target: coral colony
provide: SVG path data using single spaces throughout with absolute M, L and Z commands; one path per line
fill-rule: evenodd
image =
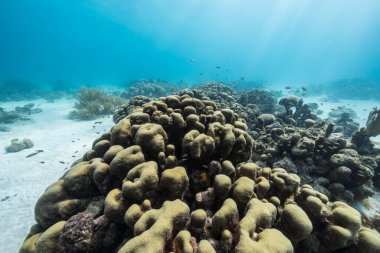
M 274 95 L 262 89 L 239 94 L 219 83 L 208 83 L 197 89 L 188 89 L 157 99 L 142 96 L 134 97 L 114 114 L 115 125 L 93 142 L 92 148 L 76 161 L 62 177 L 47 188 L 35 205 L 35 223 L 21 248 L 20 253 L 45 252 L 123 252 L 181 252 L 186 253 L 239 252 L 283 253 L 300 252 L 335 252 L 380 253 L 380 235 L 376 232 L 374 223 L 364 221 L 360 213 L 350 205 L 355 201 L 364 200 L 373 194 L 374 185 L 379 186 L 379 158 L 369 137 L 380 134 L 379 111 L 375 108 L 371 113 L 365 128 L 355 130 L 351 143 L 341 132 L 336 132 L 337 123 L 328 123 L 318 118 L 312 107 L 296 96 L 284 96 L 277 105 Z M 341 124 L 343 128 L 350 117 L 346 115 Z

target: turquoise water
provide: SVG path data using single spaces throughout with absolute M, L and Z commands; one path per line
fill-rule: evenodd
M 1 0 L 0 8 L 0 81 L 16 78 L 44 84 L 56 80 L 74 84 L 101 84 L 105 83 L 119 84 L 127 80 L 143 78 L 159 78 L 171 81 L 199 82 L 213 80 L 229 82 L 240 79 L 260 81 L 273 84 L 283 83 L 312 84 L 328 82 L 343 78 L 380 79 L 380 1 L 374 0 L 357 1 L 353 0 L 258 1 L 254 0 L 223 1 L 183 0 L 150 1 L 98 0 L 89 1 L 77 0 Z
M 266 167 L 282 167 L 303 176 L 320 191 L 331 194 L 330 200 L 344 200 L 374 192 L 364 203 L 354 203 L 365 219 L 379 230 L 380 210 L 379 174 L 380 134 L 369 138 L 366 134 L 355 137 L 364 142 L 357 148 L 351 143 L 343 145 L 359 127 L 366 127 L 373 133 L 379 118 L 370 117 L 373 126 L 367 124 L 368 115 L 380 115 L 380 111 L 371 109 L 379 105 L 380 96 L 380 0 L 191 0 L 0 0 L 0 149 L 0 227 L 0 244 L 1 252 L 18 252 L 32 225 L 36 224 L 34 207 L 46 188 L 67 172 L 73 163 L 91 149 L 94 140 L 114 127 L 112 110 L 120 120 L 133 110 L 135 105 L 149 100 L 131 98 L 136 95 L 162 97 L 192 85 L 199 88 L 190 92 L 203 100 L 206 95 L 218 103 L 218 110 L 232 108 L 247 119 L 248 132 L 259 145 L 251 159 Z M 334 135 L 325 143 L 328 150 L 334 145 L 334 155 L 342 151 L 341 146 L 361 149 L 360 165 L 354 165 L 341 173 L 354 173 L 359 185 L 343 182 L 344 196 L 336 194 L 329 186 L 336 186 L 330 156 L 320 157 L 320 141 L 329 138 L 323 131 L 328 122 L 336 124 Z M 193 173 L 192 163 L 190 184 L 210 181 L 205 169 L 218 166 L 199 162 L 194 170 L 202 173 Z M 8 154 L 5 149 L 16 140 L 32 140 L 34 147 Z M 290 96 L 281 101 L 296 101 L 298 109 L 294 114 L 278 104 L 286 95 L 296 95 L 304 100 Z M 178 157 L 187 164 L 188 154 L 182 154 L 184 140 L 178 139 L 175 149 Z M 284 152 L 286 138 L 276 140 L 272 135 L 281 136 L 280 128 L 285 129 L 293 146 Z M 273 116 L 266 113 L 273 113 L 278 119 L 272 127 L 257 124 Z M 204 128 L 209 136 L 209 118 L 194 107 L 195 112 L 206 122 Z M 311 125 L 316 126 L 317 140 L 311 140 L 307 134 Z M 182 111 L 187 123 L 192 109 L 185 107 Z M 314 231 L 322 236 L 324 227 L 318 224 Z M 178 128 L 173 136 L 182 138 L 182 130 Z M 97 86 L 98 90 L 78 88 L 83 86 Z M 242 91 L 238 88 L 250 89 L 259 87 L 263 90 Z M 171 115 L 172 108 L 164 111 L 165 116 Z M 244 124 L 235 123 L 235 128 L 244 128 Z M 155 121 L 163 112 L 155 111 Z M 240 143 L 242 134 L 235 130 Z M 215 118 L 220 119 L 221 112 L 216 112 Z M 364 177 L 369 188 L 364 188 Z M 308 155 L 299 155 L 305 149 Z M 110 145 L 118 144 L 111 139 Z

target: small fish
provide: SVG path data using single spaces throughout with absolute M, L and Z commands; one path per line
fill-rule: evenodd
M 323 105 L 322 101 L 320 104 Z
M 37 151 L 26 156 L 26 158 L 28 158 L 36 155 L 44 151 L 42 150 L 37 150 Z
M 286 86 L 285 89 L 289 89 L 288 90 L 292 88 L 290 86 Z
M 196 61 L 194 59 L 190 59 L 190 62 L 193 63 Z
M 217 69 L 221 69 L 221 66 L 216 66 Z
M 3 198 L 0 200 L 0 202 L 1 202 L 5 201 L 11 197 L 7 196 Z
M 300 88 L 304 91 L 306 91 L 308 90 L 304 87 L 302 87 Z
M 39 163 L 43 164 L 46 162 L 42 161 Z
M 58 161 L 62 164 L 66 163 L 63 161 L 62 161 Z
M 245 80 L 245 77 L 241 77 L 240 80 Z
M 330 110 L 335 111 L 335 109 L 333 108 Z
M 203 74 L 201 73 L 198 74 L 201 76 L 203 76 Z
M 36 152 L 31 154 L 30 154 L 25 157 L 28 158 L 36 155 L 40 152 Z

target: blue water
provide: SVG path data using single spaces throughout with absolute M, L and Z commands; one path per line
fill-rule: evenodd
M 223 0 L 219 1 L 203 0 L 69 0 L 0 0 L 0 81 L 16 78 L 41 83 L 59 80 L 69 83 L 82 84 L 99 84 L 104 83 L 119 84 L 127 80 L 143 78 L 159 78 L 171 81 L 197 82 L 215 80 L 230 82 L 243 77 L 247 80 L 258 80 L 272 84 L 287 83 L 316 84 L 346 78 L 380 79 L 380 0 L 304 0 L 300 1 L 276 0 L 259 1 L 255 0 Z

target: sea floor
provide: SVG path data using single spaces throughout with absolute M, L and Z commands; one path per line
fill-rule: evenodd
M 61 99 L 51 103 L 41 100 L 0 103 L 0 106 L 7 110 L 14 109 L 15 106 L 21 106 L 31 102 L 44 111 L 31 115 L 31 120 L 8 125 L 12 130 L 8 132 L 0 132 L 0 246 L 1 252 L 18 252 L 21 245 L 31 226 L 35 224 L 34 217 L 34 205 L 47 187 L 61 177 L 70 164 L 80 157 L 91 147 L 92 141 L 102 133 L 109 130 L 113 124 L 111 115 L 91 121 L 75 121 L 67 118 L 68 114 L 73 108 L 75 100 L 71 99 Z M 5 153 L 5 148 L 16 138 L 30 138 L 34 143 L 34 148 L 26 149 L 16 153 Z M 25 157 L 37 150 L 44 151 L 28 158 Z
M 104 132 L 109 130 L 113 124 L 111 115 L 91 121 L 75 121 L 67 118 L 68 113 L 72 110 L 75 100 L 71 99 L 61 99 L 51 103 L 41 100 L 0 103 L 0 106 L 8 110 L 12 109 L 16 106 L 24 105 L 31 102 L 44 111 L 40 113 L 32 115 L 30 121 L 24 121 L 9 125 L 11 132 L 0 132 L 0 244 L 1 252 L 17 252 L 34 221 L 34 207 L 36 202 L 48 185 L 56 181 L 69 168 L 71 163 L 82 156 L 91 146 L 94 139 Z M 304 102 L 318 102 L 323 111 L 322 118 L 327 117 L 328 112 L 333 108 L 344 105 L 353 109 L 358 115 L 357 122 L 364 127 L 369 112 L 372 108 L 380 103 L 375 101 L 351 100 L 341 100 L 337 102 L 325 102 L 322 97 L 306 97 Z M 30 138 L 34 143 L 34 147 L 15 153 L 5 153 L 5 147 L 15 138 Z M 379 193 L 374 197 L 366 202 L 376 210 L 380 205 Z M 33 153 L 37 150 L 44 150 L 33 157 L 26 158 L 29 154 Z M 373 140 L 380 143 L 380 137 Z M 366 211 L 362 205 L 358 207 Z

